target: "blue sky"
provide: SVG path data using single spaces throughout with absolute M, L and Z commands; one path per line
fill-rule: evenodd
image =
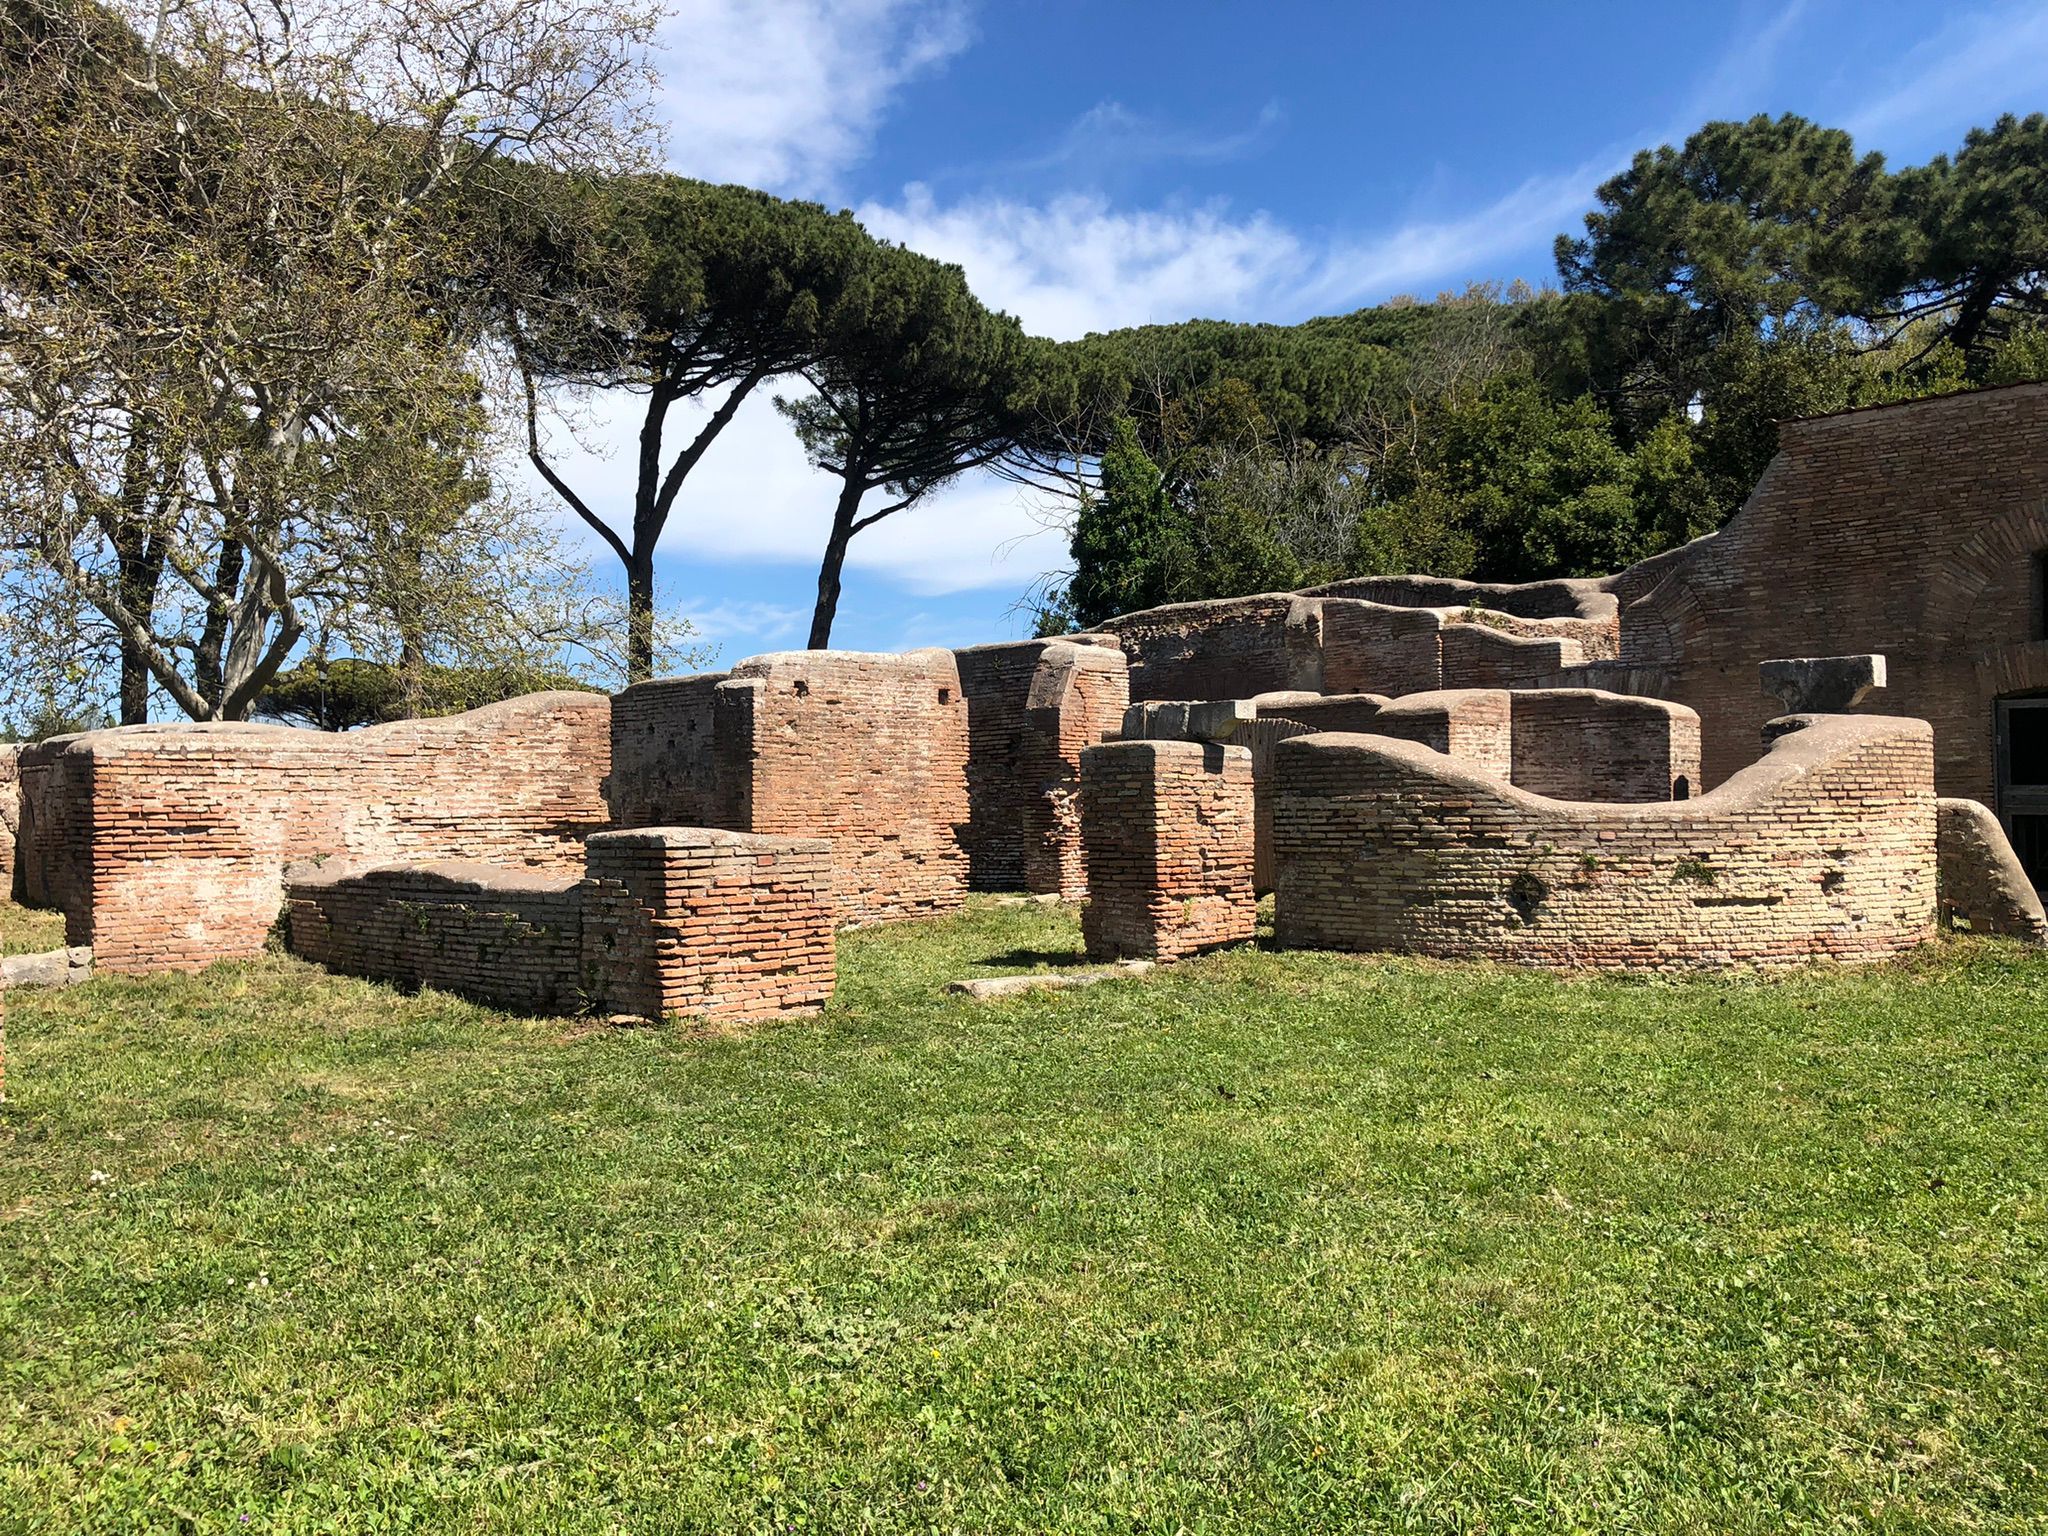
M 1641 147 L 1678 139 L 1707 119 L 1792 111 L 1847 129 L 1896 164 L 1923 161 L 2003 111 L 2048 110 L 2048 0 L 1970 5 L 1833 0 L 1770 4 L 1469 4 L 973 3 L 969 0 L 684 0 L 667 29 L 663 68 L 669 163 L 680 172 L 854 208 L 873 232 L 962 265 L 979 296 L 1051 336 L 1197 316 L 1288 321 L 1485 279 L 1550 281 L 1554 235 L 1577 228 L 1596 184 Z M 764 398 L 747 405 L 686 486 L 658 556 L 665 593 L 719 648 L 719 662 L 803 644 L 831 497 Z M 1017 600 L 1041 573 L 1064 562 L 1064 536 L 1013 488 L 979 476 L 855 539 L 834 640 L 851 649 L 975 643 L 1029 632 Z M 622 427 L 599 401 L 559 452 L 575 483 L 614 509 L 630 495 Z

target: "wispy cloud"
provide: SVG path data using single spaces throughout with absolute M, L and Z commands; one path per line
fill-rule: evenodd
M 1904 52 L 1875 94 L 1848 110 L 1841 123 L 1861 142 L 1924 131 L 1985 125 L 2002 110 L 2038 110 L 2048 103 L 2048 5 L 2031 1 L 1953 14 L 1940 28 Z
M 901 87 L 960 53 L 973 39 L 969 12 L 961 0 L 682 0 L 662 33 L 666 51 L 664 104 L 671 128 L 670 161 L 682 173 L 713 181 L 733 181 L 790 194 L 824 195 L 838 175 L 865 156 L 882 117 Z
M 895 204 L 869 203 L 858 210 L 861 220 L 876 233 L 963 266 L 979 297 L 1016 314 L 1034 331 L 1063 339 L 1110 327 L 1200 315 L 1247 315 L 1307 270 L 1310 257 L 1298 237 L 1266 213 L 1235 218 L 1222 201 L 1191 208 L 1119 209 L 1101 194 L 1065 194 L 1040 204 L 999 196 L 976 197 L 941 206 L 927 185 L 911 184 Z
M 810 611 L 797 606 L 750 600 L 739 600 L 700 593 L 673 599 L 672 607 L 687 615 L 702 641 L 717 648 L 718 654 L 728 657 L 745 654 L 763 647 L 774 647 L 800 642 L 806 635 Z

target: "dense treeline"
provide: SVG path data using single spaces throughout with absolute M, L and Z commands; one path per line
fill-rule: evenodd
M 1192 320 L 1050 344 L 977 301 L 960 269 L 872 238 L 848 213 L 651 171 L 645 120 L 652 15 L 629 0 L 482 0 L 458 9 L 383 0 L 318 13 L 190 0 L 126 12 L 77 0 L 0 0 L 0 161 L 11 168 L 0 233 L 0 627 L 13 658 L 0 711 L 51 722 L 112 704 L 128 722 L 165 703 L 197 719 L 268 713 L 331 725 L 445 708 L 563 677 L 644 676 L 680 655 L 656 590 L 654 552 L 696 469 L 747 399 L 772 397 L 832 489 L 809 642 L 829 644 L 851 540 L 967 470 L 990 468 L 1037 489 L 1071 531 L 1072 570 L 1044 595 L 1044 628 L 1089 624 L 1133 607 L 1407 569 L 1508 580 L 1609 570 L 1718 526 L 1747 494 L 1785 417 L 2048 373 L 2048 118 L 2004 119 L 1929 164 L 1892 172 L 1841 134 L 1791 117 L 1711 124 L 1605 183 L 1582 236 L 1558 241 L 1558 290 L 1482 288 L 1284 326 Z M 551 446 L 584 400 L 625 396 L 639 417 L 630 503 L 604 506 L 559 470 Z M 625 600 L 560 551 L 545 511 L 514 495 L 506 456 L 520 453 L 620 564 Z
M 1606 572 L 1717 527 L 1739 507 L 1773 452 L 1780 419 L 2048 375 L 2048 118 L 2039 114 L 1971 132 L 1959 154 L 1890 173 L 1878 155 L 1856 156 L 1849 135 L 1792 117 L 1709 124 L 1680 146 L 1649 151 L 1600 188 L 1583 237 L 1558 239 L 1559 292 L 1483 288 L 1284 328 L 1196 323 L 1094 336 L 1072 349 L 1100 381 L 1092 419 L 1069 439 L 1100 455 L 1100 474 L 1079 492 L 1071 579 L 1048 594 L 1044 628 L 1093 623 L 1128 608 L 1412 569 L 1501 581 Z

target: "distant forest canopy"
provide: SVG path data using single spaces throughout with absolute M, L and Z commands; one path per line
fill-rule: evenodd
M 1053 633 L 1136 608 L 1410 570 L 1507 582 L 1608 572 L 1718 527 L 1741 506 L 1775 449 L 1778 421 L 2048 375 L 2048 117 L 2038 114 L 1971 131 L 1959 153 L 1891 173 L 1878 155 L 1856 155 L 1849 135 L 1791 116 L 1707 125 L 1680 146 L 1648 151 L 1599 188 L 1582 236 L 1557 239 L 1558 291 L 1489 285 L 1285 327 L 1200 321 L 1092 336 L 1063 349 L 1084 385 L 1061 432 L 1099 457 L 1099 473 L 1076 487 L 1072 573 L 1045 594 L 1040 629 Z
M 653 554 L 697 467 L 750 396 L 773 398 L 829 487 L 810 644 L 830 644 L 850 541 L 974 468 L 1012 477 L 1069 531 L 1073 565 L 1036 597 L 1047 633 L 1143 607 L 1406 569 L 1505 580 L 1605 572 L 1721 525 L 1769 460 L 1779 419 L 2048 374 L 2048 117 L 2003 118 L 1929 164 L 1892 171 L 1841 133 L 1792 117 L 1711 124 L 1602 185 L 1582 236 L 1559 238 L 1557 290 L 1488 286 L 1283 326 L 1194 320 L 1051 343 L 977 300 L 960 268 L 873 238 L 849 213 L 661 173 L 649 126 L 654 9 L 635 0 L 369 0 L 345 11 L 220 0 L 0 0 L 0 165 L 0 639 L 0 727 L 41 732 L 67 721 L 280 717 L 331 725 L 429 712 L 538 684 L 635 680 L 690 657 L 687 626 L 660 611 Z M 607 505 L 557 467 L 560 428 L 596 393 L 629 399 L 638 417 L 632 492 Z M 609 583 L 572 556 L 507 464 L 522 455 L 619 567 Z

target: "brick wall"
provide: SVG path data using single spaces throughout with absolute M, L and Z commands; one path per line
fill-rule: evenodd
M 365 870 L 297 865 L 288 881 L 288 934 L 293 952 L 331 969 L 411 987 L 429 986 L 532 1013 L 598 1012 L 656 1019 L 679 1015 L 741 1021 L 817 1011 L 832 994 L 835 961 L 829 848 L 822 842 L 699 829 L 656 828 L 594 835 L 582 876 L 511 870 L 465 862 L 395 865 Z
M 1307 602 L 1291 634 L 1289 619 L 1297 600 L 1290 594 L 1267 594 L 1249 597 L 1171 605 L 1117 618 L 1101 628 L 1115 635 L 1129 660 L 1129 688 L 1131 701 L 1241 698 L 1279 689 L 1306 688 L 1321 692 L 1319 623 L 1314 634 L 1300 627 L 1300 617 L 1320 613 L 1320 603 Z
M 1704 722 L 1706 779 L 1716 783 L 1755 758 L 1759 725 L 1778 708 L 1760 690 L 1757 666 L 1769 658 L 1875 652 L 1888 656 L 1890 686 L 1864 708 L 1927 718 L 1935 729 L 1937 782 L 1943 794 L 1990 801 L 1993 795 L 1992 700 L 2000 694 L 2048 688 L 2048 652 L 2034 608 L 2034 556 L 2048 548 L 2048 384 L 1975 392 L 1785 424 L 1780 450 L 1741 512 L 1718 534 L 1633 568 L 1608 583 L 1621 601 L 1623 662 L 1669 672 L 1668 696 L 1696 708 Z
M 1372 719 L 1369 732 L 1423 745 L 1486 772 L 1506 779 L 1512 767 L 1512 719 L 1510 695 L 1498 689 L 1457 689 L 1419 693 L 1393 700 Z
M 1082 916 L 1087 953 L 1098 958 L 1142 957 L 1169 960 L 1255 936 L 1252 762 L 1247 748 L 1191 742 L 1129 741 L 1088 747 L 1082 757 L 1082 825 L 1089 880 L 1089 900 Z
M 1511 782 L 1534 793 L 1559 799 L 1643 802 L 1687 798 L 1700 791 L 1700 721 L 1696 713 L 1683 705 L 1586 689 L 1519 691 L 1509 695 L 1511 715 Z
M 1415 608 L 1466 609 L 1474 606 L 1519 619 L 1564 621 L 1614 627 L 1619 605 L 1598 579 L 1562 578 L 1521 584 L 1476 582 L 1422 574 L 1402 574 L 1345 579 L 1302 590 L 1302 596 L 1357 598 L 1381 604 Z
M 1079 752 L 1115 731 L 1128 700 L 1128 666 L 1122 654 L 1105 636 L 1076 640 L 1034 640 L 974 647 L 953 652 L 968 710 L 968 825 L 964 839 L 972 889 L 1055 893 L 1077 900 L 1086 893 L 1085 867 L 1079 842 Z
M 186 969 L 259 952 L 282 907 L 282 869 L 294 860 L 338 855 L 357 862 L 461 857 L 504 866 L 579 871 L 584 837 L 607 824 L 600 788 L 609 751 L 609 702 L 602 695 L 545 692 L 451 717 L 331 734 L 273 726 L 221 724 L 129 727 L 62 739 L 28 754 L 40 779 L 33 801 L 29 889 L 66 911 L 68 942 L 93 945 L 97 968 L 118 973 Z
M 961 839 L 969 819 L 966 769 L 968 745 L 967 707 L 951 653 L 934 649 L 893 655 L 841 652 L 782 652 L 740 662 L 721 691 L 721 703 L 732 706 L 731 722 L 721 715 L 719 751 L 729 767 L 746 769 L 742 831 L 825 838 L 832 844 L 841 921 L 862 922 L 924 915 L 957 907 L 967 890 L 968 863 Z
M 1432 609 L 1395 606 L 1353 599 L 1328 598 L 1321 601 L 1321 687 L 1331 694 L 1373 693 L 1392 696 L 1438 689 L 1443 681 L 1442 617 Z
M 613 696 L 611 724 L 611 770 L 603 788 L 613 818 L 619 826 L 670 825 L 724 827 L 735 820 L 728 789 L 721 785 L 713 742 L 716 690 L 730 675 L 721 672 L 641 682 Z
M 1559 801 L 1531 794 L 1424 747 L 1376 736 L 1325 734 L 1288 740 L 1278 748 L 1275 813 L 1277 938 L 1284 946 L 1403 952 L 1543 965 L 1677 970 L 1728 965 L 1774 966 L 1809 960 L 1874 961 L 1900 954 L 1931 935 L 1936 895 L 1932 734 L 1924 722 L 1883 717 L 1798 716 L 1762 760 L 1701 799 L 1637 805 Z
M 78 737 L 63 737 L 21 748 L 18 755 L 19 793 L 13 889 L 16 900 L 28 905 L 71 913 L 90 904 L 89 863 L 86 854 L 90 817 L 91 756 L 70 754 L 68 748 Z
M 1995 815 L 1979 801 L 1944 797 L 1937 801 L 1939 908 L 1944 921 L 1976 933 L 1996 934 L 2037 943 L 2048 942 L 2048 916 L 2044 916 L 2043 905 Z
M 1468 619 L 1445 626 L 1442 639 L 1442 686 L 1449 688 L 1542 688 L 1559 686 L 1563 669 L 1582 664 L 1586 659 L 1584 649 L 1578 640 L 1515 633 L 1478 620 Z
M 815 1012 L 828 1000 L 834 987 L 836 911 L 832 849 L 821 839 L 772 837 L 706 829 L 657 828 L 599 834 L 590 839 L 582 961 L 587 983 L 608 1011 L 655 1018 L 679 1014 L 740 1021 Z
M 338 860 L 325 866 L 297 865 L 286 876 L 287 935 L 292 953 L 336 972 L 386 981 L 408 990 L 426 986 L 462 995 L 491 1005 L 539 1014 L 575 1012 L 582 1007 L 583 886 L 581 875 L 510 870 L 464 861 L 381 866 L 363 871 Z

